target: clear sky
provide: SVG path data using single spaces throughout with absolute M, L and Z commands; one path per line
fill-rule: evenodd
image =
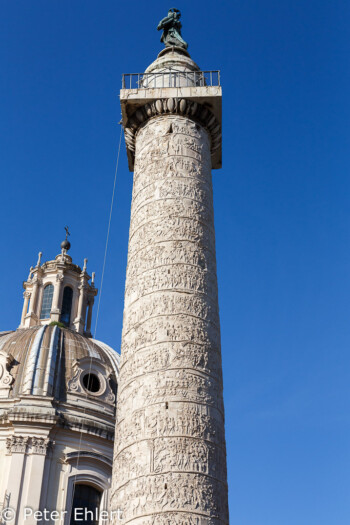
M 350 525 L 350 417 L 349 404 L 350 354 L 349 146 L 350 88 L 349 3 L 340 1 L 250 0 L 244 2 L 193 0 L 174 5 L 182 10 L 183 34 L 192 57 L 204 69 L 221 69 L 223 90 L 223 169 L 213 172 L 225 395 L 231 524 L 239 525 Z M 96 272 L 99 287 L 120 128 L 119 90 L 122 72 L 142 72 L 162 48 L 155 26 L 173 5 L 163 1 L 71 0 L 0 0 L 0 146 L 2 255 L 1 260 L 1 330 L 17 328 L 22 308 L 21 286 L 41 249 L 44 261 L 57 255 L 66 224 L 71 226 L 71 255 L 79 265 L 88 256 L 88 269 Z M 97 337 L 115 348 L 120 347 L 132 177 L 127 168 L 125 148 L 123 143 Z

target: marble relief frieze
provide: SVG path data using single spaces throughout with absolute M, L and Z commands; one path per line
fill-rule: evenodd
M 133 525 L 152 523 L 208 525 L 227 524 L 228 520 L 222 379 L 212 186 L 210 172 L 214 124 L 207 110 L 191 104 L 174 105 L 172 112 L 163 101 L 155 107 L 156 119 L 151 106 L 132 117 L 125 139 L 135 154 L 135 166 L 130 228 L 120 371 L 118 390 L 118 406 L 112 491 L 113 508 L 122 508 L 124 521 Z

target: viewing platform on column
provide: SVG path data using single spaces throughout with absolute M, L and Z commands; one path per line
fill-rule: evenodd
M 220 81 L 220 71 L 201 71 L 185 49 L 176 46 L 166 48 L 159 53 L 158 57 L 146 70 L 143 74 L 139 73 L 123 74 L 120 95 L 120 100 L 122 112 L 122 122 L 124 127 L 129 167 L 130 171 L 134 171 L 135 145 L 135 134 L 140 126 L 153 117 L 163 114 L 170 114 L 188 116 L 208 130 L 211 140 L 211 159 L 212 169 L 222 168 L 221 130 L 222 114 L 221 102 L 222 92 Z

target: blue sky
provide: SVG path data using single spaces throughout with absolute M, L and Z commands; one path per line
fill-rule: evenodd
M 350 103 L 349 3 L 338 1 L 251 0 L 247 2 L 193 0 L 174 5 L 182 10 L 183 34 L 192 57 L 204 69 L 221 69 L 223 89 L 223 169 L 213 172 L 225 395 L 231 524 L 239 525 L 350 525 L 350 413 L 349 408 L 350 288 L 349 131 Z M 2 330 L 18 326 L 22 307 L 21 286 L 41 249 L 45 261 L 57 255 L 66 223 L 71 229 L 72 256 L 79 265 L 88 256 L 88 270 L 97 272 L 97 285 L 100 280 L 119 135 L 120 112 L 118 98 L 122 72 L 142 72 L 162 48 L 156 26 L 171 5 L 162 1 L 69 0 L 2 0 L 0 23 L 0 147 L 2 254 L 0 265 Z M 132 180 L 123 143 L 97 336 L 119 350 L 120 343 Z

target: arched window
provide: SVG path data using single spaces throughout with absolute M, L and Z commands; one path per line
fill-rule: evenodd
M 51 309 L 53 297 L 54 287 L 51 283 L 44 287 L 43 294 L 42 304 L 41 308 L 40 319 L 48 319 L 50 316 Z
M 70 525 L 77 525 L 83 523 L 86 525 L 98 525 L 99 521 L 99 512 L 101 500 L 101 492 L 92 486 L 83 484 L 75 484 L 74 489 L 73 501 L 71 513 Z
M 72 288 L 71 288 L 67 286 L 64 288 L 63 295 L 61 314 L 61 322 L 65 324 L 65 325 L 69 327 L 71 314 L 72 306 L 73 292 Z

